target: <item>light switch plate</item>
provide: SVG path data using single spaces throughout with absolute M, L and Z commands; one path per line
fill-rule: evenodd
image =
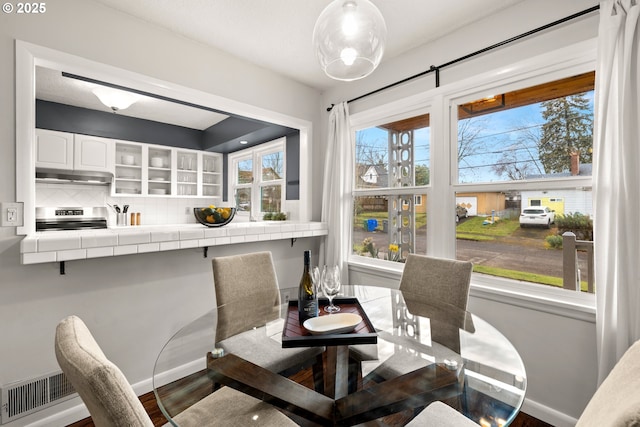
M 2 202 L 0 205 L 0 226 L 4 227 L 13 226 L 23 226 L 23 202 Z

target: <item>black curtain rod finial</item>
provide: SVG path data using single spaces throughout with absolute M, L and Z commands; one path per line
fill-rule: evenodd
M 329 108 L 328 106 L 326 110 L 328 112 L 329 112 L 331 111 L 335 104 L 332 103 Z

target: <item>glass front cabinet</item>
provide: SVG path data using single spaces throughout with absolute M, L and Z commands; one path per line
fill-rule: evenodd
M 222 197 L 222 155 L 218 153 L 212 153 L 196 150 L 184 149 L 133 142 L 117 141 L 115 145 L 115 168 L 114 179 L 111 192 L 113 196 L 125 196 L 176 197 Z

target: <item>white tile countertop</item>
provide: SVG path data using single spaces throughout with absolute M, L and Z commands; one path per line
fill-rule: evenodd
M 107 229 L 95 230 L 40 232 L 27 236 L 21 241 L 21 256 L 22 264 L 30 264 L 55 262 L 122 255 L 234 244 L 320 236 L 327 235 L 328 228 L 326 223 L 285 221 L 287 222 L 254 222 L 230 224 L 222 227 L 211 228 L 198 224 L 188 224 L 111 227 Z

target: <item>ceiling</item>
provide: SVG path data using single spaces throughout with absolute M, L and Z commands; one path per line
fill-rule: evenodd
M 323 90 L 335 85 L 336 81 L 327 77 L 319 68 L 311 43 L 315 20 L 331 0 L 102 0 L 96 0 L 106 5 L 165 28 L 173 32 L 214 47 L 318 89 Z M 371 0 L 380 10 L 385 20 L 388 33 L 383 62 L 505 8 L 523 0 Z
M 349 84 L 330 79 L 320 70 L 311 45 L 312 32 L 316 19 L 331 0 L 95 0 L 105 5 L 167 29 L 188 38 L 221 50 L 322 91 L 338 84 Z M 511 5 L 524 0 L 372 0 L 380 10 L 386 22 L 388 34 L 383 62 Z M 118 114 L 203 130 L 215 125 L 222 126 L 227 115 L 143 96 L 138 102 Z M 36 78 L 36 95 L 38 99 L 102 111 L 110 111 L 90 92 L 97 84 L 63 77 L 60 72 L 38 67 Z M 242 128 L 234 123 L 237 133 L 229 137 L 228 147 L 234 141 L 252 138 L 248 131 L 245 138 Z M 247 120 L 247 125 L 255 131 L 255 121 Z M 241 123 L 243 118 L 232 117 L 236 122 Z M 252 145 L 263 141 L 249 141 Z M 275 132 L 265 132 L 271 136 Z

